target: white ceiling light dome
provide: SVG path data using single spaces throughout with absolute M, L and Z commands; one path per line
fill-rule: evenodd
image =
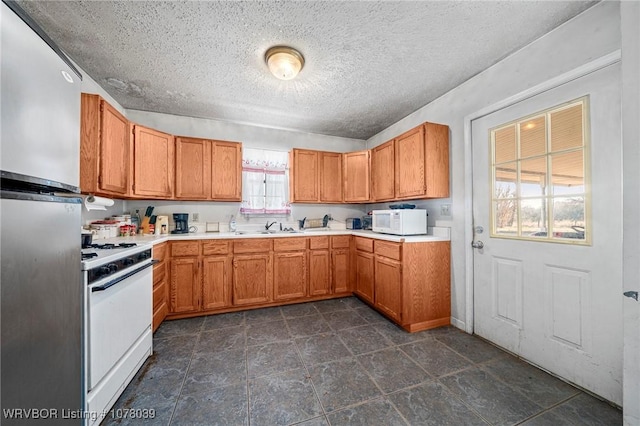
M 268 49 L 265 54 L 265 61 L 271 73 L 277 78 L 283 80 L 290 80 L 296 77 L 304 65 L 305 61 L 301 53 L 291 47 L 285 46 L 275 46 Z

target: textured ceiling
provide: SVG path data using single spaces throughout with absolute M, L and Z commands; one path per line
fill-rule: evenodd
M 19 3 L 64 51 L 125 108 L 223 120 L 361 139 L 366 139 L 413 112 L 594 4 L 583 1 L 372 1 L 280 1 L 210 1 L 168 2 L 146 1 L 20 1 Z M 306 64 L 297 79 L 281 82 L 270 74 L 264 62 L 264 53 L 269 47 L 282 44 L 294 47 L 304 55 Z

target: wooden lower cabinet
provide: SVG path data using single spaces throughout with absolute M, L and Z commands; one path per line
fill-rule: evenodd
M 355 254 L 356 279 L 354 292 L 369 303 L 374 304 L 374 254 L 358 250 Z
M 181 257 L 179 258 L 173 258 L 170 263 L 171 274 L 170 285 L 170 309 L 171 313 L 176 313 L 195 312 L 200 310 L 200 296 L 202 287 L 200 278 L 199 257 Z
M 331 255 L 331 278 L 332 290 L 334 294 L 347 293 L 351 292 L 350 279 L 350 261 L 351 257 L 349 249 L 333 249 Z
M 383 311 L 394 320 L 398 322 L 402 322 L 402 264 L 398 261 L 379 256 L 375 256 L 374 278 L 375 296 L 375 307 Z
M 373 260 L 374 264 L 373 280 L 374 286 L 372 300 L 357 292 L 357 294 L 379 311 L 409 332 L 413 332 L 450 324 L 450 241 L 435 242 L 401 243 L 375 240 Z
M 180 318 L 222 312 L 230 312 L 249 308 L 324 299 L 353 293 L 409 332 L 413 332 L 450 324 L 450 241 L 408 243 L 387 241 L 357 236 L 333 236 L 329 237 L 256 238 L 250 239 L 195 241 L 179 241 L 169 243 L 170 261 L 166 260 L 170 271 L 163 287 L 163 268 L 154 266 L 154 330 L 165 315 L 161 306 L 162 294 L 169 287 L 169 317 Z
M 266 254 L 247 254 L 235 255 L 233 259 L 233 304 L 237 306 L 264 303 L 272 301 L 272 255 L 268 253 Z
M 223 308 L 231 306 L 231 293 L 230 295 L 232 276 L 232 258 L 229 256 L 209 256 L 202 259 L 202 302 L 201 306 L 202 310 L 210 310 Z
M 309 296 L 318 296 L 331 294 L 332 290 L 331 273 L 331 257 L 328 250 L 311 250 L 309 253 Z
M 274 277 L 273 281 L 274 297 L 276 301 L 302 298 L 307 295 L 307 255 L 305 250 L 298 252 L 278 252 L 274 253 Z

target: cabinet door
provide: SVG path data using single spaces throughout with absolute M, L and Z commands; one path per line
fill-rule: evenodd
M 445 125 L 432 123 L 424 123 L 425 141 L 425 152 L 426 196 L 432 198 L 444 198 L 449 197 L 449 127 Z
M 306 250 L 299 252 L 280 252 L 274 253 L 274 279 L 273 283 L 274 293 L 274 300 L 285 300 L 299 298 L 306 296 L 307 292 L 307 261 Z
M 376 147 L 372 149 L 371 156 L 371 182 L 372 190 L 371 199 L 377 201 L 390 200 L 395 197 L 395 169 L 394 164 L 395 160 L 394 153 L 394 141 L 392 140 Z
M 328 250 L 311 250 L 309 253 L 309 295 L 312 296 L 331 294 L 330 266 L 330 256 Z
M 395 149 L 395 162 L 396 198 L 403 198 L 424 196 L 426 192 L 425 169 L 425 154 L 424 131 L 423 125 L 416 128 L 396 138 Z
M 232 277 L 231 268 L 232 261 L 230 256 L 212 256 L 203 258 L 202 310 L 209 310 L 227 307 L 231 305 L 231 281 Z
M 134 128 L 134 195 L 167 198 L 171 198 L 173 192 L 174 160 L 174 144 L 173 136 L 137 125 Z
M 185 138 L 176 138 L 175 145 L 175 181 L 176 179 L 175 194 L 176 198 L 187 199 L 207 199 L 210 193 L 211 179 L 211 142 L 206 140 Z
M 386 258 L 380 256 L 376 256 L 375 261 L 375 306 L 386 313 L 392 318 L 398 322 L 402 322 L 402 267 L 399 261 Z
M 319 202 L 319 172 L 318 165 L 319 151 L 293 149 L 293 161 L 292 192 L 291 196 L 293 202 Z
M 241 143 L 215 141 L 212 146 L 212 168 L 211 195 L 214 200 L 241 201 L 242 197 L 242 147 Z
M 170 290 L 171 299 L 170 308 L 170 313 L 179 313 L 200 311 L 200 301 L 201 283 L 199 271 L 199 259 L 196 257 L 185 257 L 181 258 L 172 259 L 170 267 L 171 271 Z
M 356 251 L 356 285 L 355 292 L 364 299 L 373 304 L 374 302 L 374 255 L 371 253 Z
M 342 169 L 343 155 L 340 153 L 326 152 L 320 152 L 319 156 L 320 170 L 320 202 L 343 202 L 343 188 Z
M 331 255 L 332 259 L 331 269 L 332 267 L 332 288 L 334 293 L 345 293 L 350 291 L 350 249 L 334 249 Z
M 100 163 L 99 186 L 101 190 L 112 193 L 126 195 L 129 188 L 129 173 L 130 157 L 129 150 L 130 142 L 129 123 L 125 117 L 121 115 L 118 111 L 105 101 L 100 101 L 101 114 Z
M 370 150 L 353 152 L 344 154 L 344 171 L 343 175 L 344 181 L 344 202 L 364 202 L 369 201 L 370 191 Z
M 249 254 L 247 255 L 235 255 L 233 262 L 233 305 L 246 305 L 270 302 L 272 299 L 272 279 L 271 254 Z

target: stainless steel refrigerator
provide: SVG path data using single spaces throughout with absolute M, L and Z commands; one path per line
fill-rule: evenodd
M 1 424 L 82 424 L 84 399 L 83 354 L 83 287 L 80 256 L 81 200 L 79 196 L 80 74 L 47 37 L 14 3 L 3 1 L 1 12 L 1 65 L 0 216 L 0 303 L 1 357 L 0 362 Z M 72 197 L 57 197 L 53 193 L 67 193 Z

